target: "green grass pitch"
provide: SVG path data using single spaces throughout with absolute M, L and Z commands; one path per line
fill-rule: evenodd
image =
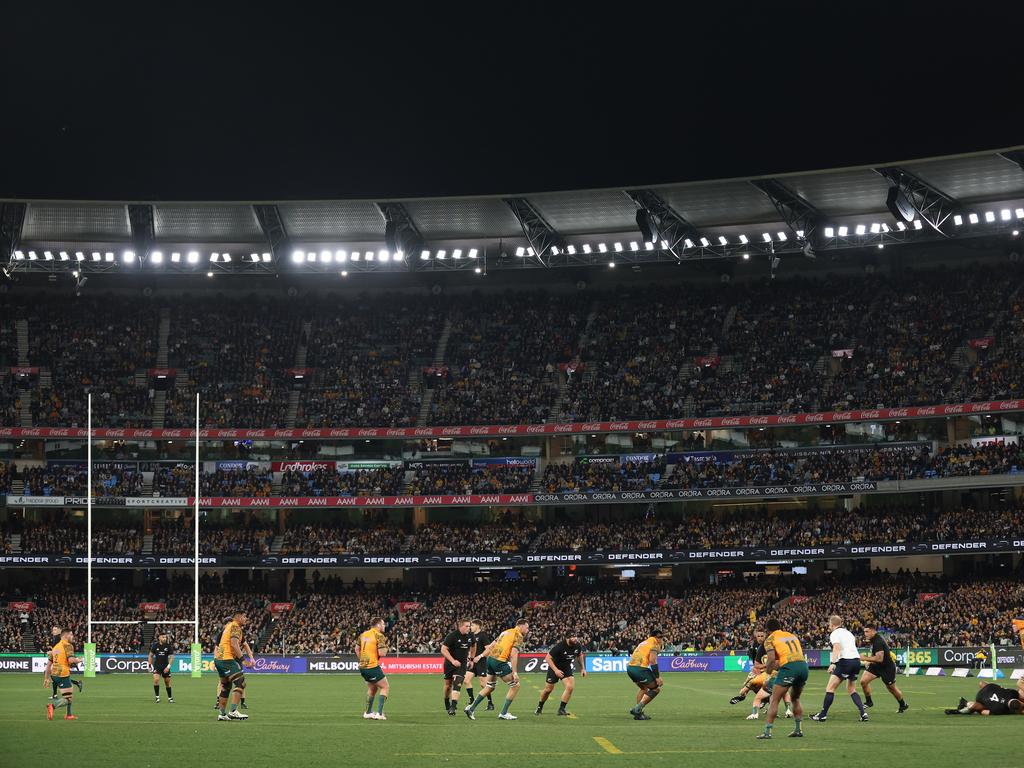
M 7 768 L 55 763 L 73 768 L 135 768 L 229 764 L 245 767 L 304 768 L 321 765 L 370 765 L 397 768 L 450 762 L 461 767 L 512 764 L 519 768 L 565 764 L 575 766 L 741 766 L 771 754 L 771 765 L 820 767 L 840 758 L 866 765 L 933 768 L 956 764 L 997 764 L 1015 760 L 1024 729 L 1024 717 L 946 717 L 941 711 L 962 696 L 973 699 L 977 680 L 919 677 L 898 679 L 912 708 L 897 716 L 895 702 L 881 686 L 876 686 L 870 723 L 860 723 L 848 696 L 839 695 L 826 724 L 807 719 L 821 704 L 826 677 L 822 671 L 813 671 L 805 695 L 805 739 L 788 739 L 792 721 L 779 720 L 772 742 L 755 741 L 764 721 L 746 722 L 751 699 L 732 707 L 727 703 L 744 678 L 734 673 L 667 673 L 664 693 L 649 706 L 650 722 L 635 722 L 625 712 L 634 702 L 635 691 L 624 674 L 595 674 L 579 680 L 570 708 L 574 718 L 557 718 L 557 691 L 540 717 L 532 715 L 544 679 L 538 674 L 524 674 L 522 690 L 512 709 L 519 721 L 503 722 L 481 708 L 476 722 L 443 714 L 440 676 L 392 675 L 392 694 L 386 709 L 387 723 L 362 720 L 365 686 L 357 675 L 249 676 L 249 722 L 218 722 L 212 707 L 216 679 L 177 677 L 174 681 L 175 704 L 154 702 L 150 675 L 108 675 L 86 680 L 84 694 L 74 696 L 78 721 L 46 720 L 42 675 L 0 674 L 0 764 Z M 495 695 L 496 704 L 505 696 L 502 686 Z

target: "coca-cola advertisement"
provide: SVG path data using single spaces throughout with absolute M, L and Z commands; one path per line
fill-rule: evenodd
M 143 602 L 139 604 L 139 609 L 144 613 L 154 613 L 164 611 L 166 608 L 166 604 L 162 602 Z
M 421 602 L 406 601 L 397 603 L 397 608 L 400 613 L 404 613 L 410 611 L 420 610 L 423 606 Z
M 288 612 L 291 612 L 294 607 L 292 602 L 275 602 L 269 604 L 269 611 L 273 614 Z
M 995 336 L 987 336 L 972 339 L 968 341 L 969 346 L 974 349 L 987 350 L 995 341 Z
M 8 602 L 8 609 L 21 612 L 32 612 L 35 608 L 35 603 L 28 601 L 20 601 L 18 602 Z

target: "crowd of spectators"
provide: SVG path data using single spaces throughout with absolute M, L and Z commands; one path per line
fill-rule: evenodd
M 545 469 L 541 485 L 550 493 L 582 493 L 600 491 L 618 492 L 625 491 L 646 491 L 658 487 L 667 468 L 665 456 L 657 456 L 649 459 L 625 459 L 620 461 L 620 457 L 580 457 L 571 463 L 549 464 Z
M 520 493 L 529 490 L 533 482 L 535 470 L 534 466 L 506 465 L 489 465 L 482 467 L 472 467 L 469 462 L 439 462 L 424 464 L 415 470 L 408 486 L 408 493 L 419 495 L 445 494 L 452 495 L 507 493 Z
M 297 497 L 318 496 L 393 496 L 399 492 L 404 472 L 401 466 L 387 466 L 370 469 L 361 469 L 339 472 L 332 469 L 318 468 L 308 472 L 297 470 L 288 470 L 282 473 L 281 488 L 281 495 Z
M 200 555 L 232 555 L 247 556 L 268 554 L 276 534 L 273 529 L 257 520 L 232 525 L 210 524 L 204 521 L 200 522 Z M 164 555 L 191 556 L 194 552 L 195 542 L 194 529 L 190 520 L 166 520 L 152 527 L 153 538 L 152 551 L 157 554 Z
M 245 469 L 218 469 L 213 472 L 203 471 L 200 475 L 200 492 L 202 496 L 217 497 L 266 497 L 272 495 L 272 473 L 269 468 L 251 466 Z

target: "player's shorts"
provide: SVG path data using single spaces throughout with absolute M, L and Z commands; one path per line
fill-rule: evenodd
M 836 662 L 835 667 L 831 673 L 831 675 L 838 677 L 842 680 L 855 680 L 861 669 L 861 663 L 859 659 L 841 659 Z
M 486 659 L 477 662 L 472 668 L 473 674 L 477 677 L 485 677 L 487 674 Z
M 164 677 L 170 676 L 171 672 L 169 665 L 159 666 L 154 665 L 154 674 Z
M 627 665 L 626 671 L 628 676 L 635 683 L 641 685 L 649 685 L 656 683 L 656 678 L 652 670 L 648 667 Z
M 777 679 L 776 676 L 773 675 L 766 680 L 764 684 L 764 691 L 769 694 L 771 694 Z
M 70 689 L 72 686 L 71 679 L 70 675 L 66 676 L 52 676 L 51 679 L 53 683 L 56 683 L 59 689 Z
M 879 664 L 873 663 L 868 665 L 866 671 L 878 678 L 887 686 L 895 684 L 897 673 L 897 669 L 895 663 L 890 662 Z
M 385 673 L 379 665 L 374 667 L 359 670 L 361 675 L 366 682 L 371 683 L 375 683 L 385 678 Z
M 560 678 L 555 674 L 554 669 L 549 667 L 546 676 L 546 682 L 550 684 L 556 684 L 560 679 L 565 680 L 563 679 L 574 677 L 574 670 L 571 668 L 565 672 L 563 678 Z
M 512 667 L 508 661 L 502 661 L 491 657 L 487 657 L 485 665 L 485 674 L 490 675 L 494 675 L 500 678 L 513 674 Z
M 784 665 L 777 671 L 776 678 L 776 684 L 786 687 L 803 687 L 807 682 L 809 675 L 809 669 L 806 661 L 791 661 Z
M 466 672 L 467 666 L 466 662 L 463 662 L 460 667 L 456 667 L 445 660 L 443 664 L 443 676 L 445 680 L 450 680 L 456 676 L 464 676 Z
M 767 674 L 763 672 L 756 674 L 752 673 L 748 676 L 743 686 L 755 692 L 766 685 L 768 678 Z
M 221 678 L 228 678 L 243 671 L 242 666 L 238 660 L 232 659 L 215 659 L 214 664 L 216 671 Z

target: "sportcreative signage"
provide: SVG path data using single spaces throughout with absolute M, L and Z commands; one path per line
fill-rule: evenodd
M 1024 399 L 973 403 L 758 416 L 736 416 L 547 424 L 426 427 L 364 427 L 257 429 L 200 429 L 199 438 L 205 440 L 274 440 L 297 439 L 323 440 L 364 439 L 415 439 L 433 437 L 531 436 L 594 433 L 629 433 L 655 431 L 700 430 L 723 428 L 823 424 L 1000 413 L 1024 410 Z M 183 440 L 196 439 L 193 429 L 106 429 L 93 429 L 94 439 L 142 439 Z M 0 427 L 0 438 L 86 438 L 87 430 L 82 428 Z
M 409 554 L 405 555 L 349 554 L 321 555 L 288 554 L 268 555 L 206 555 L 199 558 L 203 567 L 273 568 L 333 568 L 356 567 L 447 568 L 482 566 L 519 568 L 561 565 L 669 565 L 700 562 L 716 563 L 747 562 L 762 560 L 817 560 L 934 554 L 1024 552 L 1024 538 L 1008 539 L 949 542 L 893 543 L 778 547 L 738 547 L 710 549 L 606 550 L 597 551 L 451 554 Z M 193 567 L 193 558 L 184 556 L 127 555 L 123 556 L 93 556 L 94 566 L 131 568 L 176 567 Z M 0 567 L 85 567 L 87 559 L 84 555 L 33 554 L 0 556 Z

